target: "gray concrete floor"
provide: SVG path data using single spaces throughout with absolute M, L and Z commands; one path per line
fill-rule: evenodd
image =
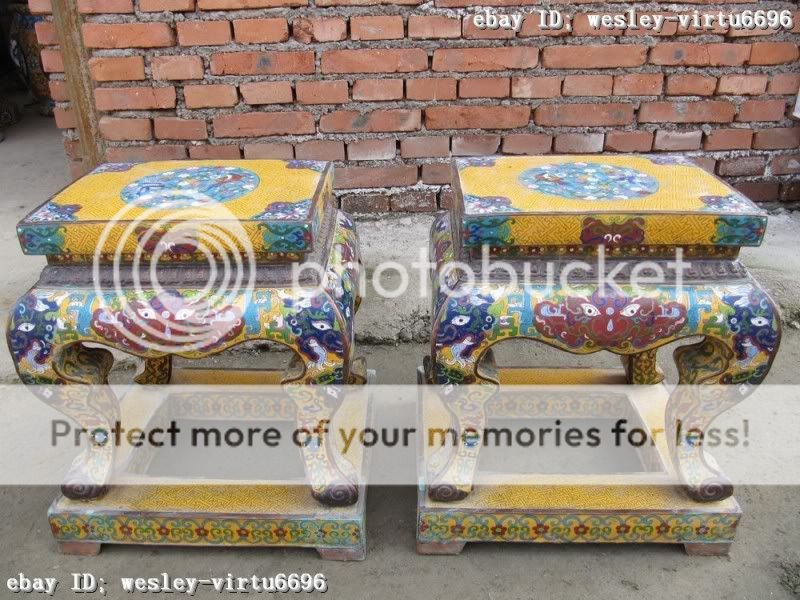
M 30 576 L 57 576 L 63 583 L 56 597 L 72 597 L 64 588 L 72 573 L 87 570 L 108 581 L 108 598 L 123 598 L 116 581 L 119 576 L 155 576 L 165 571 L 175 576 L 271 575 L 280 572 L 323 572 L 328 577 L 331 597 L 354 599 L 400 595 L 424 598 L 607 598 L 665 597 L 676 598 L 789 598 L 800 593 L 800 496 L 795 488 L 744 487 L 736 493 L 745 513 L 729 558 L 688 557 L 678 546 L 565 546 L 472 544 L 458 557 L 425 557 L 414 554 L 415 490 L 409 487 L 370 489 L 368 499 L 368 559 L 360 563 L 323 562 L 312 550 L 105 547 L 99 556 L 91 559 L 57 554 L 44 514 L 56 492 L 55 488 L 0 488 L 0 598 L 13 597 L 4 587 L 7 578 L 22 571 Z M 3 257 L 0 302 L 3 323 L 10 304 L 33 283 L 44 260 L 20 255 L 13 226 L 22 215 L 67 182 L 60 137 L 51 120 L 30 115 L 19 125 L 8 130 L 8 139 L 0 145 L 0 250 Z M 796 233 L 800 218 L 780 213 L 771 221 L 767 244 L 743 255 L 758 277 L 771 289 L 792 320 L 798 316 L 800 263 Z M 387 227 L 379 221 L 362 220 L 360 229 L 369 269 L 381 255 L 401 261 L 416 257 L 415 243 L 425 241 L 430 217 L 394 217 Z M 367 301 L 359 317 L 359 330 L 382 342 L 419 339 L 425 325 L 426 302 L 416 299 L 387 306 Z M 359 350 L 377 372 L 379 383 L 415 383 L 415 369 L 428 349 L 421 343 L 370 345 L 362 343 Z M 771 383 L 798 383 L 797 365 L 800 360 L 800 333 L 789 326 L 770 378 Z M 512 344 L 501 348 L 501 358 L 536 362 L 544 358 L 564 364 L 567 358 L 531 344 L 521 348 Z M 0 352 L 0 382 L 14 382 L 14 373 L 6 352 Z M 602 357 L 607 365 L 617 365 L 615 357 Z M 387 326 L 385 314 L 399 315 Z M 197 597 L 219 597 L 205 590 Z

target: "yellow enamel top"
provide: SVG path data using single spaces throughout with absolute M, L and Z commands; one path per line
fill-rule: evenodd
M 240 169 L 251 172 L 257 176 L 253 189 L 245 189 L 243 194 L 224 203 L 232 216 L 240 220 L 247 220 L 258 215 L 270 206 L 278 202 L 296 203 L 315 197 L 321 178 L 321 173 L 311 169 L 288 168 L 289 163 L 278 160 L 236 160 L 230 161 L 217 160 L 213 161 L 166 161 L 135 164 L 128 171 L 91 173 L 81 178 L 54 196 L 52 201 L 62 205 L 76 204 L 80 206 L 75 215 L 80 222 L 93 221 L 108 221 L 124 209 L 126 221 L 146 216 L 150 219 L 158 219 L 170 216 L 179 218 L 182 211 L 190 212 L 191 207 L 183 203 L 174 206 L 170 204 L 171 196 L 164 192 L 158 200 L 161 205 L 161 197 L 167 205 L 162 209 L 158 206 L 140 206 L 123 200 L 121 193 L 125 188 L 147 176 L 163 175 L 190 168 L 203 167 Z M 200 202 L 204 202 L 205 196 L 200 192 Z M 224 170 L 219 177 L 226 178 Z M 199 177 L 195 183 L 200 184 Z
M 511 210 L 498 212 L 551 213 L 658 213 L 662 212 L 679 213 L 706 211 L 708 206 L 701 200 L 701 196 L 725 196 L 738 193 L 722 181 L 698 166 L 687 161 L 679 164 L 658 164 L 653 161 L 666 158 L 628 155 L 586 155 L 546 156 L 491 157 L 495 165 L 486 167 L 473 164 L 469 159 L 456 161 L 460 186 L 464 196 L 490 197 L 495 196 L 509 198 Z M 538 187 L 533 173 L 527 185 L 523 175 L 530 170 L 564 164 L 573 166 L 572 172 L 553 169 L 549 181 L 541 179 Z M 607 165 L 628 171 L 632 178 L 626 181 L 623 170 L 611 170 L 605 175 L 601 172 L 585 174 L 582 182 L 577 165 Z M 751 210 L 747 213 L 760 215 L 764 212 L 748 200 Z M 477 214 L 467 206 L 464 214 Z M 546 171 L 538 171 L 540 177 L 547 177 Z M 566 195 L 558 195 L 557 190 L 565 191 Z M 606 183 L 608 187 L 591 187 Z M 613 198 L 603 198 L 604 192 Z M 608 175 L 617 175 L 616 181 Z

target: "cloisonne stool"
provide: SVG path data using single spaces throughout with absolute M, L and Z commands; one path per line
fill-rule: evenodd
M 438 216 L 432 228 L 431 255 L 435 266 L 431 353 L 418 377 L 444 390 L 436 395 L 429 384 L 420 404 L 420 431 L 474 432 L 445 447 L 423 445 L 416 548 L 426 554 L 458 554 L 466 542 L 637 542 L 682 543 L 690 554 L 727 554 L 741 512 L 731 485 L 693 435 L 750 393 L 765 378 L 778 349 L 781 334 L 778 308 L 737 259 L 740 247 L 760 245 L 765 231 L 767 216 L 748 199 L 681 156 L 599 156 L 488 157 L 454 161 L 455 202 L 451 213 Z M 647 431 L 657 443 L 638 452 L 637 464 L 624 479 L 608 475 L 601 485 L 581 484 L 581 478 L 541 473 L 481 472 L 479 458 L 488 451 L 480 434 L 490 419 L 549 418 L 599 417 L 610 413 L 624 416 Z M 491 346 L 513 338 L 528 338 L 570 353 L 584 355 L 604 350 L 620 355 L 624 367 L 619 370 L 497 367 Z M 497 384 L 589 384 L 640 384 L 629 393 L 599 392 L 576 398 L 554 392 L 548 401 L 536 404 L 512 391 L 494 398 Z M 673 354 L 681 384 L 730 384 L 719 386 L 680 385 L 670 395 L 655 361 L 658 347 L 695 335 L 703 340 L 676 348 Z M 632 273 L 640 266 L 639 276 L 654 275 L 653 264 L 663 269 L 669 279 L 661 283 L 642 283 L 638 294 L 631 285 Z M 487 245 L 490 266 L 502 259 L 518 277 L 492 269 L 487 281 L 481 281 L 481 251 Z M 679 281 L 668 265 L 680 248 L 690 264 Z M 586 260 L 586 268 L 568 273 L 569 291 L 558 278 L 570 260 Z M 615 273 L 620 290 L 597 283 L 598 270 Z M 475 275 L 471 282 L 458 262 L 467 263 Z M 605 247 L 605 264 L 597 259 L 600 244 Z M 555 275 L 548 284 L 547 263 Z
M 328 436 L 322 443 L 304 445 L 300 452 L 305 475 L 296 486 L 265 481 L 243 486 L 222 479 L 217 485 L 171 485 L 146 476 L 153 455 L 146 450 L 116 450 L 107 437 L 118 419 L 146 427 L 174 417 L 196 419 L 292 419 L 299 429 L 313 430 L 322 421 L 343 417 L 362 429 L 369 415 L 363 400 L 337 398 L 335 386 L 366 382 L 366 367 L 353 354 L 359 259 L 355 227 L 347 215 L 337 210 L 332 193 L 333 167 L 325 162 L 244 160 L 104 164 L 66 188 L 18 223 L 18 235 L 25 254 L 46 255 L 48 262 L 35 286 L 17 302 L 8 325 L 8 342 L 20 378 L 41 398 L 94 434 L 83 455 L 77 459 L 49 513 L 50 527 L 64 552 L 94 555 L 103 543 L 123 543 L 313 547 L 330 559 L 364 558 L 364 457 L 357 452 L 343 456 Z M 144 359 L 144 370 L 134 380 L 141 384 L 283 384 L 286 395 L 276 401 L 241 394 L 221 411 L 218 398 L 179 398 L 168 407 L 155 405 L 142 385 L 120 400 L 104 385 L 89 393 L 65 384 L 106 384 L 114 359 L 108 348 Z M 272 341 L 295 352 L 286 371 L 172 368 L 172 358 L 201 359 L 251 341 Z M 122 480 L 140 485 L 107 485 L 114 465 L 122 465 Z M 293 287 L 292 263 L 320 267 L 302 271 Z M 328 384 L 326 388 L 298 384 Z

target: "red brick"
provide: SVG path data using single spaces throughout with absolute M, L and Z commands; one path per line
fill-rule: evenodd
M 112 141 L 142 141 L 151 140 L 153 136 L 150 119 L 134 118 L 119 118 L 104 116 L 99 119 L 98 125 L 101 135 L 104 139 Z
M 774 94 L 793 95 L 797 94 L 800 87 L 800 73 L 779 73 L 774 75 L 768 86 L 768 94 Z
M 101 111 L 128 110 L 142 110 L 174 108 L 176 103 L 176 94 L 174 86 L 156 88 L 150 87 L 104 88 L 94 89 L 96 108 Z
M 771 99 L 769 100 L 749 100 L 742 102 L 739 108 L 739 112 L 737 116 L 737 121 L 743 122 L 764 121 L 783 121 L 786 109 L 786 103 L 784 99 Z
M 423 183 L 428 184 L 450 184 L 452 179 L 452 169 L 450 163 L 434 163 L 430 164 L 422 164 L 421 175 Z
M 344 142 L 337 140 L 309 140 L 295 145 L 295 155 L 297 159 L 310 160 L 316 160 L 339 161 L 345 159 L 345 151 Z
M 408 18 L 408 38 L 430 39 L 445 38 L 459 38 L 461 35 L 461 24 L 460 19 L 443 16 L 434 16 L 410 15 Z
M 152 23 L 126 23 L 122 24 L 84 23 L 82 29 L 84 42 L 87 48 L 137 48 L 166 47 L 175 45 L 173 31 L 167 23 Z
M 397 149 L 397 144 L 395 139 L 367 139 L 348 143 L 347 146 L 347 155 L 349 160 L 390 160 L 395 158 Z
M 679 123 L 725 123 L 733 121 L 735 107 L 731 102 L 716 100 L 704 100 L 689 102 L 650 102 L 642 103 L 639 110 L 639 123 L 649 123 L 672 122 Z
M 336 167 L 334 177 L 335 189 L 372 188 L 402 186 L 408 186 L 416 184 L 418 175 L 416 165 L 399 165 L 397 166 L 375 167 L 358 166 Z
M 778 182 L 750 181 L 737 182 L 734 186 L 737 190 L 755 202 L 770 202 L 778 200 L 779 186 Z
M 161 12 L 165 11 L 176 12 L 187 12 L 194 11 L 195 7 L 195 0 L 139 0 L 139 10 L 143 12 Z
M 603 148 L 604 136 L 602 133 L 593 133 L 589 134 L 577 133 L 567 133 L 556 135 L 554 143 L 554 151 L 558 153 L 592 153 L 601 152 Z
M 766 159 L 759 156 L 743 156 L 719 161 L 717 165 L 717 171 L 719 175 L 726 176 L 748 176 L 763 175 L 766 167 Z
M 752 49 L 749 61 L 749 65 L 772 65 L 796 62 L 800 56 L 797 44 L 792 42 L 757 42 L 752 45 Z
M 311 51 L 275 52 L 238 52 L 213 54 L 211 58 L 211 75 L 259 75 L 282 74 L 313 74 L 315 70 L 315 53 Z
M 669 75 L 667 79 L 666 91 L 666 95 L 670 95 L 689 96 L 693 95 L 702 96 L 713 95 L 717 84 L 717 79 L 712 76 L 708 76 L 695 73 L 686 73 Z
M 243 149 L 245 159 L 281 159 L 288 160 L 294 158 L 294 153 L 292 145 L 288 143 L 258 143 L 254 144 L 246 144 Z
M 238 94 L 235 86 L 222 84 L 214 84 L 210 85 L 186 85 L 184 88 L 184 97 L 187 108 L 193 108 L 226 107 L 235 106 L 238 102 Z
M 355 16 L 350 18 L 350 35 L 353 40 L 371 40 L 402 39 L 404 36 L 404 26 L 402 16 L 398 15 L 392 16 Z
M 455 79 L 446 77 L 444 78 L 430 78 L 410 79 L 406 80 L 406 97 L 410 100 L 452 100 L 456 98 L 456 93 L 457 83 Z
M 95 81 L 124 81 L 145 80 L 144 58 L 140 56 L 133 56 L 129 57 L 91 57 L 88 62 L 91 78 Z
M 154 118 L 154 129 L 156 138 L 161 139 L 188 140 L 203 140 L 207 139 L 207 131 L 205 119 L 183 119 L 175 117 Z
M 518 47 L 497 47 L 438 49 L 434 51 L 432 67 L 434 71 L 457 71 L 461 72 L 484 71 L 500 71 L 512 69 L 526 69 L 536 67 L 538 63 L 538 49 L 526 46 Z
M 347 22 L 341 18 L 301 18 L 294 19 L 292 26 L 292 34 L 295 40 L 301 43 L 329 42 L 345 40 L 347 36 Z
M 708 64 L 711 66 L 742 66 L 747 62 L 750 56 L 751 48 L 749 44 L 714 43 L 707 45 L 708 57 L 709 57 Z
M 562 45 L 560 46 L 549 46 L 544 49 L 542 63 L 544 67 L 562 69 L 576 68 L 585 69 L 599 68 L 632 67 L 644 65 L 647 54 L 647 47 L 643 45 L 584 45 L 580 46 L 570 45 Z
M 449 156 L 449 138 L 445 136 L 427 136 L 423 137 L 409 137 L 402 139 L 400 144 L 401 154 L 402 158 L 417 158 L 440 157 L 445 157 Z
M 684 132 L 680 131 L 674 131 L 660 130 L 655 133 L 654 150 L 681 151 L 699 149 L 702 141 L 702 130 Z
M 28 0 L 28 7 L 32 15 L 48 14 L 52 14 L 52 9 L 50 0 Z
M 425 127 L 430 130 L 447 129 L 478 129 L 485 128 L 489 123 L 492 129 L 509 129 L 527 126 L 530 119 L 530 107 L 526 106 L 433 106 L 425 108 Z
M 191 159 L 202 160 L 237 160 L 241 158 L 240 150 L 238 145 L 218 145 L 202 144 L 189 146 L 189 155 Z
M 231 41 L 230 21 L 183 21 L 176 24 L 179 44 L 183 46 L 193 46 L 224 45 Z
M 454 205 L 455 201 L 455 195 L 452 189 L 446 186 L 441 188 L 440 187 L 439 198 L 439 207 L 442 209 L 451 210 Z
M 562 93 L 565 96 L 606 96 L 611 95 L 613 84 L 613 77 L 609 75 L 567 75 L 564 79 Z
M 245 103 L 252 105 L 284 103 L 289 103 L 293 102 L 292 88 L 290 81 L 262 81 L 258 82 L 242 83 L 239 88 Z
M 641 74 L 618 75 L 614 77 L 613 90 L 613 95 L 618 96 L 641 96 L 660 95 L 662 91 L 664 78 L 663 74 L 659 73 L 639 73 Z
M 245 9 L 304 6 L 308 6 L 308 0 L 197 0 L 198 9 L 207 11 L 214 10 Z
M 178 160 L 185 159 L 188 154 L 184 145 L 168 144 L 158 144 L 156 145 L 132 146 L 110 147 L 106 149 L 106 153 L 105 157 L 108 162 L 139 162 L 159 160 Z
M 51 79 L 48 84 L 51 99 L 56 102 L 64 102 L 69 101 L 69 91 L 65 80 L 55 80 Z
M 154 56 L 151 61 L 151 70 L 153 78 L 157 80 L 187 80 L 202 79 L 204 75 L 203 59 L 199 56 Z
M 716 94 L 747 95 L 759 95 L 765 93 L 768 79 L 768 75 L 721 75 L 718 82 Z
M 422 71 L 428 69 L 428 56 L 425 50 L 417 48 L 405 48 L 401 49 L 362 49 L 326 50 L 321 52 L 321 73 L 389 73 Z
M 696 156 L 692 157 L 688 157 L 690 161 L 701 168 L 709 173 L 714 174 L 716 167 L 716 161 L 713 157 L 707 156 Z
M 285 18 L 264 18 L 260 19 L 233 20 L 234 36 L 237 42 L 246 44 L 255 43 L 274 43 L 286 41 L 289 37 L 288 24 Z
M 676 35 L 680 23 L 665 21 L 662 26 L 661 30 L 657 32 L 653 30 L 647 30 L 643 28 L 639 29 L 626 29 L 623 34 L 626 36 L 649 36 L 664 37 Z M 671 16 L 675 14 L 674 12 L 652 12 L 648 11 L 648 14 L 653 14 L 667 16 Z
M 313 114 L 306 112 L 284 112 L 255 112 L 216 116 L 213 120 L 213 129 L 215 137 L 254 137 L 274 135 L 303 134 L 315 134 L 315 122 Z
M 429 212 L 436 209 L 436 195 L 434 191 L 420 190 L 412 190 L 404 192 L 390 195 L 390 210 L 393 212 Z
M 386 212 L 390 210 L 389 194 L 374 193 L 372 194 L 348 194 L 341 197 L 341 204 L 342 210 L 348 213 L 363 213 Z
M 121 13 L 134 13 L 133 0 L 77 0 L 78 11 L 83 14 Z
M 786 155 L 774 156 L 771 163 L 771 171 L 773 175 L 779 175 L 800 174 L 800 155 L 796 154 L 794 155 Z
M 358 79 L 353 84 L 353 89 L 352 94 L 353 100 L 366 101 L 381 101 L 398 100 L 403 98 L 403 79 Z
M 537 125 L 546 126 L 602 126 L 625 125 L 633 122 L 634 112 L 634 105 L 630 104 L 547 104 L 538 106 L 535 112 L 534 119 Z
M 675 35 L 683 36 L 690 35 L 723 35 L 728 32 L 730 26 L 726 23 L 724 27 L 720 23 L 714 22 L 711 29 L 706 29 L 703 27 L 698 27 L 693 24 L 694 23 L 684 26 L 678 23 L 676 28 Z
M 752 148 L 757 149 L 786 149 L 797 148 L 800 144 L 800 127 L 780 127 L 755 132 Z
M 514 134 L 508 135 L 503 138 L 502 149 L 503 153 L 509 154 L 532 155 L 549 153 L 552 145 L 552 136 L 546 134 L 533 133 L 529 134 Z
M 459 96 L 462 98 L 504 98 L 509 96 L 510 90 L 510 81 L 508 77 L 484 77 L 482 78 L 469 78 L 461 79 L 459 83 Z
M 42 70 L 46 73 L 64 73 L 64 67 L 63 58 L 60 50 L 46 48 L 41 50 L 40 54 Z
M 389 110 L 376 110 L 371 112 L 363 113 L 356 111 L 335 111 L 322 116 L 320 120 L 319 128 L 321 132 L 367 132 L 374 133 L 379 132 L 412 131 L 419 130 L 421 125 L 421 111 L 417 109 L 393 109 Z
M 800 201 L 800 181 L 796 177 L 794 180 L 786 181 L 782 184 L 779 199 L 780 201 L 789 202 L 795 202 Z M 797 23 L 798 16 L 796 16 L 795 18 Z M 800 25 L 796 25 L 795 28 L 800 27 Z
M 59 43 L 57 34 L 53 23 L 46 21 L 37 21 L 34 25 L 37 40 L 40 45 L 55 45 Z
M 67 108 L 55 107 L 53 111 L 56 127 L 60 129 L 73 129 L 77 127 L 77 121 L 74 113 L 71 108 Z
M 605 145 L 605 149 L 616 152 L 648 152 L 652 149 L 653 139 L 653 133 L 648 131 L 610 131 L 606 134 Z
M 753 136 L 753 132 L 749 129 L 717 129 L 709 132 L 706 136 L 703 148 L 708 151 L 718 151 L 725 150 L 746 149 L 750 149 Z
M 512 39 L 516 36 L 516 32 L 512 29 L 498 28 L 493 29 L 487 28 L 480 29 L 475 25 L 474 18 L 476 15 L 471 14 L 463 18 L 462 25 L 462 37 L 466 39 Z
M 298 81 L 296 84 L 296 90 L 297 102 L 304 104 L 335 104 L 348 102 L 348 81 L 340 80 L 335 81 Z
M 498 151 L 501 140 L 500 136 L 490 135 L 468 135 L 464 136 L 454 136 L 452 139 L 452 156 L 481 156 L 494 154 Z
M 544 77 L 512 77 L 511 92 L 513 98 L 550 98 L 559 97 L 561 93 L 562 78 L 554 76 L 548 76 Z

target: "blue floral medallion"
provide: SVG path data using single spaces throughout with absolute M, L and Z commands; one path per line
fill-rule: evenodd
M 701 196 L 701 200 L 705 205 L 702 210 L 713 212 L 744 213 L 760 212 L 760 209 L 747 198 L 740 194 L 730 194 L 725 196 Z
M 44 222 L 70 222 L 79 220 L 75 214 L 82 206 L 75 204 L 60 205 L 54 202 L 48 202 L 33 213 L 26 219 L 29 222 L 43 223 Z
M 627 200 L 643 198 L 656 192 L 659 186 L 655 178 L 647 174 L 628 167 L 622 167 L 599 163 L 576 162 L 551 164 L 526 170 L 520 176 L 520 182 L 528 189 L 550 195 L 581 200 Z
M 231 166 L 197 166 L 171 170 L 141 178 L 126 186 L 121 193 L 122 200 L 143 208 L 168 208 L 172 209 L 205 206 L 219 202 L 227 202 L 241 197 L 255 190 L 260 182 L 258 175 L 250 170 Z

